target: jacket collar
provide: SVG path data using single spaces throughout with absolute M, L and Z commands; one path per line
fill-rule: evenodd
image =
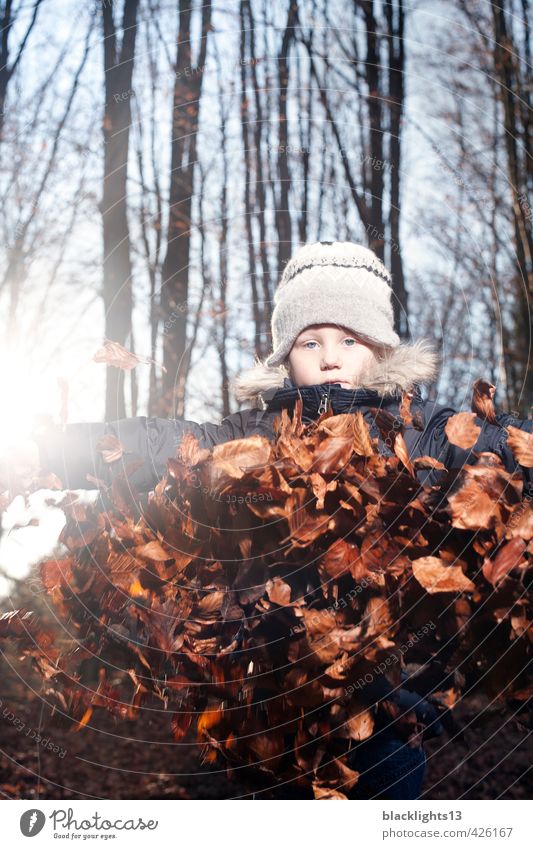
M 395 400 L 399 402 L 401 396 L 396 393 L 388 393 L 385 399 L 375 390 L 363 388 L 349 389 L 333 384 L 319 384 L 303 386 L 297 386 L 289 379 L 285 379 L 283 387 L 275 391 L 271 398 L 265 401 L 267 412 L 273 412 L 285 408 L 292 409 L 297 399 L 302 399 L 302 418 L 314 420 L 329 408 L 336 414 L 350 412 L 362 406 L 367 407 L 383 406 L 384 400 Z M 413 389 L 413 397 L 421 398 L 419 389 L 416 385 Z
M 285 366 L 269 367 L 260 361 L 234 381 L 233 387 L 237 400 L 249 402 L 254 407 L 273 409 L 284 403 L 288 406 L 298 397 L 312 405 L 318 400 L 318 406 L 324 393 L 331 395 L 333 412 L 340 412 L 356 404 L 377 404 L 383 396 L 400 396 L 405 390 L 420 394 L 418 385 L 432 381 L 437 376 L 439 356 L 428 339 L 421 339 L 413 343 L 402 343 L 396 348 L 385 351 L 379 359 L 371 363 L 360 376 L 358 386 L 348 390 L 336 384 L 295 387 Z

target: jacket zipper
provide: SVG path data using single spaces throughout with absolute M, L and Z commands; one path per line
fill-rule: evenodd
M 327 412 L 328 404 L 328 397 L 329 397 L 327 393 L 323 393 L 321 396 L 320 403 L 318 409 L 318 415 L 320 415 L 326 412 Z

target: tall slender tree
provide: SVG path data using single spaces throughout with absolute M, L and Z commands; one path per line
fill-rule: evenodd
M 127 212 L 127 187 L 131 116 L 131 99 L 135 94 L 132 88 L 139 0 L 124 0 L 121 28 L 122 34 L 120 44 L 115 17 L 115 5 L 113 0 L 101 0 L 102 7 L 105 105 L 103 125 L 104 145 L 104 170 L 101 209 L 103 224 L 103 296 L 105 311 L 105 337 L 124 345 L 131 341 L 132 319 L 132 270 L 130 240 Z M 109 367 L 106 372 L 106 393 L 105 414 L 108 419 L 123 418 L 126 414 L 124 387 L 124 370 Z
M 186 379 L 190 357 L 185 357 L 187 324 L 191 236 L 191 217 L 197 159 L 197 142 L 200 104 L 212 9 L 211 2 L 202 3 L 200 44 L 196 63 L 193 64 L 191 27 L 193 11 L 189 0 L 178 0 L 179 19 L 172 110 L 171 162 L 167 240 L 166 252 L 162 269 L 161 316 L 168 328 L 163 338 L 163 361 L 165 369 L 162 379 L 161 414 L 183 415 Z

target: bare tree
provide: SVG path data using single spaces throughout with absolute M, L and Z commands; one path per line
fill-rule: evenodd
M 401 133 L 404 98 L 403 76 L 405 71 L 404 28 L 403 0 L 391 0 L 383 5 L 373 0 L 354 0 L 352 5 L 353 25 L 350 38 L 343 37 L 345 28 L 327 27 L 330 42 L 320 47 L 315 46 L 310 30 L 301 28 L 298 35 L 308 51 L 311 74 L 338 152 L 339 162 L 356 211 L 370 248 L 391 267 L 393 274 L 394 308 L 396 325 L 402 338 L 409 336 L 408 295 L 404 278 L 400 234 L 401 206 Z M 343 84 L 340 97 L 334 97 L 339 87 L 325 82 L 326 78 Z M 356 112 L 359 122 L 344 121 L 344 116 Z M 333 46 L 343 61 L 343 66 L 333 61 Z M 390 173 L 387 199 L 385 174 Z M 360 55 L 360 43 L 364 42 L 364 56 Z M 323 13 L 327 20 L 329 10 L 325 7 Z M 352 73 L 343 71 L 346 63 Z M 345 122 L 350 130 L 342 129 Z
M 119 47 L 113 0 L 102 0 L 103 46 L 105 81 L 105 109 L 103 125 L 104 143 L 104 171 L 101 209 L 103 222 L 103 295 L 105 310 L 105 334 L 107 338 L 125 345 L 131 335 L 132 325 L 132 272 L 129 229 L 127 214 L 127 186 L 131 113 L 131 98 L 135 96 L 132 86 L 139 0 L 124 0 L 121 28 L 122 36 Z M 106 419 L 122 418 L 126 415 L 124 391 L 124 370 L 109 367 L 106 372 Z
M 188 357 L 184 357 L 187 346 L 187 314 L 191 233 L 191 215 L 197 157 L 197 141 L 202 84 L 211 20 L 211 1 L 202 5 L 201 35 L 197 62 L 193 66 L 191 25 L 192 11 L 189 0 L 179 0 L 179 29 L 177 43 L 177 55 L 174 68 L 175 78 L 173 98 L 169 211 L 166 254 L 163 262 L 161 303 L 162 315 L 169 324 L 163 339 L 163 360 L 166 371 L 163 375 L 160 412 L 183 416 Z
M 502 104 L 507 156 L 508 188 L 511 199 L 516 267 L 516 295 L 515 314 L 516 342 L 514 358 L 520 365 L 518 384 L 514 387 L 517 405 L 525 401 L 527 405 L 533 405 L 533 369 L 531 365 L 531 355 L 533 348 L 533 220 L 532 209 L 528 200 L 529 193 L 533 188 L 533 163 L 531 134 L 530 73 L 528 5 L 527 0 L 523 2 L 525 37 L 524 43 L 525 61 L 520 63 L 520 46 L 507 19 L 514 13 L 514 4 L 508 0 L 495 0 L 491 3 L 494 37 L 494 71 L 499 83 L 499 97 Z
M 286 23 L 277 59 L 278 63 L 278 81 L 279 85 L 278 100 L 279 143 L 277 168 L 278 166 L 279 195 L 276 207 L 276 223 L 278 235 L 278 273 L 281 273 L 292 252 L 292 231 L 290 201 L 291 176 L 289 172 L 287 150 L 289 143 L 289 135 L 287 105 L 290 67 L 289 62 L 289 53 L 296 36 L 295 29 L 298 24 L 298 3 L 293 0 L 289 0 L 289 4 Z
M 27 46 L 30 35 L 35 25 L 42 0 L 35 0 L 29 22 L 19 43 L 12 56 L 12 50 L 10 44 L 10 40 L 13 28 L 21 16 L 21 5 L 15 11 L 12 0 L 4 0 L 0 4 L 0 24 L 1 28 L 0 41 L 0 141 L 3 136 L 5 105 L 9 83 L 19 64 Z

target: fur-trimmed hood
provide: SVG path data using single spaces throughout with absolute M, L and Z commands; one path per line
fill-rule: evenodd
M 371 362 L 360 375 L 357 388 L 364 388 L 376 391 L 383 395 L 411 390 L 415 384 L 421 384 L 433 381 L 438 373 L 439 357 L 431 342 L 425 338 L 412 343 L 402 343 L 395 348 L 386 350 L 378 359 Z M 238 401 L 247 402 L 254 407 L 261 407 L 266 399 L 271 397 L 277 390 L 286 386 L 289 379 L 289 372 L 285 365 L 270 367 L 258 360 L 255 365 L 237 377 L 233 383 L 233 390 Z

